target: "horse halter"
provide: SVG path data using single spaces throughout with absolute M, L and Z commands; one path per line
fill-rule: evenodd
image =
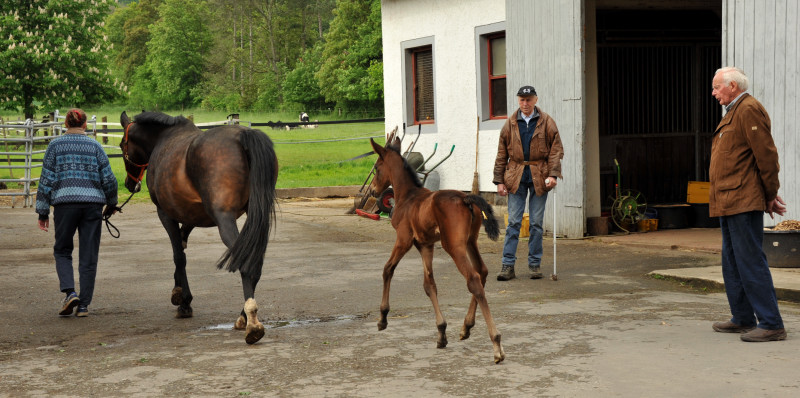
M 140 164 L 136 163 L 131 160 L 128 154 L 128 129 L 136 122 L 131 122 L 126 126 L 122 143 L 123 148 L 122 149 L 124 162 L 125 161 L 131 164 L 131 165 L 139 168 L 139 173 L 138 177 L 133 175 L 128 171 L 127 176 L 137 183 L 135 191 L 139 191 L 144 174 L 149 164 L 150 163 Z

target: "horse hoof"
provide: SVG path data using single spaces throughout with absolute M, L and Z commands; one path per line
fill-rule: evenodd
M 462 330 L 462 332 L 460 334 L 460 340 L 465 340 L 469 338 L 470 336 L 470 332 L 467 330 Z
M 179 306 L 182 302 L 182 288 L 180 287 L 174 287 L 172 291 L 171 299 L 171 303 L 176 306 Z
M 437 342 L 437 348 L 440 349 L 446 348 L 448 342 L 445 338 L 445 340 L 441 340 Z
M 236 330 L 243 330 L 246 328 L 246 324 L 247 322 L 245 317 L 240 315 L 234 324 L 233 328 Z
M 496 364 L 500 363 L 501 362 L 505 359 L 505 353 L 502 346 L 501 341 L 501 337 L 498 333 L 493 340 L 494 350 L 494 360 Z
M 181 307 L 179 306 L 177 310 L 176 317 L 177 318 L 189 318 L 193 316 L 193 309 L 190 307 Z
M 245 337 L 246 344 L 253 344 L 260 340 L 264 336 L 265 332 L 263 325 L 259 325 L 256 327 L 249 328 Z
M 385 321 L 379 321 L 377 325 L 378 326 L 378 330 L 381 331 L 387 328 L 387 322 Z

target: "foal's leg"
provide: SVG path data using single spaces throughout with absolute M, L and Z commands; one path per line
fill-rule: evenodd
M 485 287 L 488 270 L 479 252 L 476 241 L 470 240 L 467 246 L 469 258 L 473 267 L 479 274 L 481 278 L 481 284 Z M 460 334 L 460 340 L 468 339 L 470 336 L 470 329 L 474 326 L 476 317 L 477 300 L 474 295 L 470 301 L 470 305 Z
M 437 344 L 437 348 L 445 348 L 447 344 L 446 331 L 447 324 L 440 310 L 438 299 L 438 290 L 433 275 L 432 263 L 433 257 L 433 246 L 421 246 L 415 243 L 415 245 L 420 252 L 423 261 L 424 273 L 424 280 L 423 284 L 425 292 L 429 297 L 432 303 L 435 312 L 437 328 L 439 334 Z
M 180 227 L 177 221 L 170 218 L 159 208 L 157 213 L 161 222 L 169 236 L 173 252 L 173 260 L 175 265 L 174 280 L 175 285 L 172 291 L 171 298 L 172 304 L 178 306 L 176 317 L 181 318 L 185 318 L 192 317 L 193 311 L 190 304 L 193 298 L 190 291 L 186 271 L 186 257 L 184 251 L 183 241 Z
M 504 360 L 505 356 L 501 343 L 501 336 L 496 327 L 490 312 L 484 289 L 485 277 L 483 277 L 473 268 L 468 259 L 467 254 L 468 248 L 463 244 L 445 244 L 445 239 L 443 238 L 443 247 L 450 255 L 453 259 L 458 269 L 466 279 L 468 289 L 473 295 L 473 300 L 476 300 L 481 309 L 489 331 L 489 335 L 493 345 L 495 364 Z
M 400 260 L 410 249 L 412 245 L 412 241 L 411 238 L 400 239 L 399 233 L 396 242 L 389 259 L 384 267 L 383 274 L 383 288 L 382 299 L 380 308 L 381 314 L 378 324 L 378 330 L 384 330 L 387 326 L 387 316 L 390 308 L 389 303 L 389 298 L 390 286 L 394 271 Z

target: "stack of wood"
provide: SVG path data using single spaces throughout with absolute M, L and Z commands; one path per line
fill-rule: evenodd
M 775 226 L 773 230 L 776 231 L 787 231 L 800 230 L 800 221 L 794 220 L 786 220 L 779 223 Z

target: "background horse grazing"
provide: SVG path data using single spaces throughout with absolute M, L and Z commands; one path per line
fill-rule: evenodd
M 422 187 L 417 175 L 400 154 L 400 140 L 392 135 L 388 140 L 385 149 L 371 140 L 371 145 L 379 157 L 375 165 L 375 176 L 372 183 L 374 192 L 383 192 L 389 185 L 393 186 L 395 202 L 392 219 L 392 224 L 396 231 L 396 242 L 383 271 L 383 292 L 381 304 L 381 316 L 377 326 L 380 331 L 386 328 L 389 309 L 389 295 L 391 280 L 397 265 L 413 244 L 421 254 L 424 267 L 424 288 L 434 307 L 439 335 L 437 347 L 442 349 L 447 345 L 446 324 L 439 307 L 432 266 L 434 243 L 440 240 L 443 248 L 453 259 L 458 269 L 466 279 L 468 290 L 473 294 L 460 336 L 462 340 L 468 338 L 475 323 L 476 307 L 480 305 L 493 346 L 495 363 L 501 362 L 505 357 L 501 342 L 501 336 L 494 323 L 484 291 L 488 270 L 478 250 L 477 241 L 482 220 L 489 238 L 497 241 L 499 229 L 491 207 L 484 199 L 476 195 L 467 195 L 461 191 L 443 190 L 434 192 Z
M 228 249 L 218 262 L 216 267 L 240 272 L 245 300 L 244 308 L 235 324 L 236 329 L 246 329 L 246 343 L 253 344 L 264 336 L 264 328 L 257 318 L 257 304 L 254 298 L 254 291 L 260 278 L 271 225 L 275 218 L 275 185 L 278 173 L 277 159 L 271 140 L 263 132 L 236 125 L 215 127 L 203 133 L 189 120 L 181 116 L 175 117 L 156 112 L 145 112 L 138 115 L 132 123 L 124 111 L 120 120 L 125 132 L 121 147 L 128 175 L 124 183 L 130 192 L 138 192 L 144 174 L 147 169 L 147 186 L 161 222 L 170 238 L 175 266 L 175 286 L 172 292 L 172 303 L 178 306 L 177 317 L 192 317 L 192 298 L 186 274 L 186 257 L 184 251 L 188 237 L 193 228 L 217 226 L 222 240 Z M 249 214 L 240 234 L 235 220 L 245 212 Z

